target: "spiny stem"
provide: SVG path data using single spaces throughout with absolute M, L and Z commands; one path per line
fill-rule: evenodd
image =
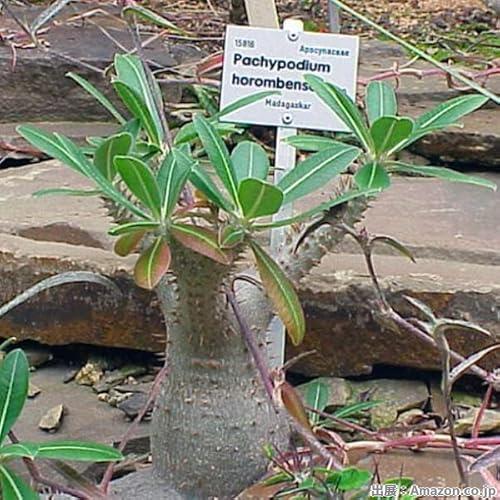
M 123 452 L 126 446 L 136 430 L 141 421 L 142 421 L 148 410 L 155 400 L 159 393 L 161 385 L 168 372 L 167 362 L 163 366 L 156 376 L 150 391 L 146 402 L 122 438 L 118 447 L 119 451 Z M 115 467 L 115 462 L 110 462 L 106 469 L 99 487 L 106 493 L 108 490 L 110 481 L 111 481 Z
M 232 309 L 248 348 L 252 356 L 264 387 L 272 405 L 278 412 L 283 413 L 291 426 L 317 454 L 334 467 L 339 469 L 343 467 L 338 460 L 328 451 L 312 432 L 296 421 L 288 412 L 281 409 L 275 403 L 273 386 L 267 366 L 256 342 L 249 326 L 245 319 L 242 315 L 234 293 L 229 287 L 226 291 L 228 301 Z
M 253 334 L 248 324 L 243 316 L 239 307 L 234 293 L 231 289 L 227 289 L 226 294 L 229 304 L 230 304 L 243 336 L 246 344 L 252 356 L 267 394 L 271 402 L 273 402 L 273 387 L 270 375 L 261 352 L 256 342 Z

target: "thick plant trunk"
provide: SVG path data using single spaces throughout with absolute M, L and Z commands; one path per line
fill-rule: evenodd
M 158 399 L 154 414 L 152 444 L 154 475 L 164 481 L 185 498 L 231 497 L 262 476 L 266 466 L 262 451 L 265 444 L 272 443 L 283 445 L 286 428 L 271 408 L 240 333 L 236 330 L 221 287 L 228 276 L 227 268 L 179 246 L 173 250 L 172 274 L 159 285 L 157 292 L 166 321 L 168 338 L 167 349 L 167 362 L 169 371 Z

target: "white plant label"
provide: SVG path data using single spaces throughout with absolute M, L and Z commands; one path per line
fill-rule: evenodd
M 313 74 L 343 89 L 351 99 L 355 99 L 358 61 L 359 37 L 334 34 L 320 34 L 296 31 L 238 26 L 227 26 L 225 43 L 221 103 L 222 108 L 246 96 L 265 91 L 276 91 L 276 95 L 272 95 L 223 117 L 223 121 L 259 125 L 335 131 L 347 131 L 346 127 L 314 93 L 304 79 L 304 75 Z

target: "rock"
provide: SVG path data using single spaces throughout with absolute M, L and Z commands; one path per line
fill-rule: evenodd
M 101 367 L 97 364 L 89 362 L 81 368 L 75 378 L 76 382 L 81 385 L 93 386 L 99 382 L 103 376 L 103 371 Z
M 423 423 L 423 422 L 430 423 L 432 429 L 436 430 L 437 427 L 434 421 L 430 421 L 428 417 L 422 409 L 415 408 L 403 412 L 398 415 L 396 422 L 397 426 L 410 427 L 419 425 Z
M 326 377 L 320 377 L 306 384 L 302 384 L 296 388 L 304 398 L 309 386 L 314 383 L 320 381 L 324 383 L 329 387 L 327 408 L 336 408 L 344 406 L 347 404 L 352 393 L 351 387 L 348 381 L 342 378 Z
M 98 394 L 98 400 L 104 402 L 108 402 L 110 398 L 109 394 L 105 392 L 103 392 Z
M 130 419 L 136 418 L 147 402 L 149 395 L 141 392 L 136 392 L 122 402 L 117 405 L 118 408 L 125 413 L 126 416 Z M 152 410 L 152 404 L 151 406 L 146 414 L 145 418 L 149 418 Z
M 64 271 L 85 270 L 101 273 L 113 279 L 124 293 L 121 298 L 111 295 L 108 290 L 98 285 L 86 284 L 65 285 L 39 295 L 0 318 L 2 336 L 16 336 L 20 340 L 31 339 L 52 345 L 79 343 L 138 349 L 161 352 L 164 348 L 165 331 L 153 294 L 135 286 L 131 278 L 134 257 L 124 259 L 118 258 L 111 251 L 113 240 L 106 234 L 111 222 L 102 203 L 95 198 L 49 197 L 38 199 L 31 194 L 40 189 L 58 186 L 89 187 L 89 183 L 68 169 L 61 170 L 56 162 L 47 162 L 32 166 L 3 170 L 0 174 L 0 304 L 4 303 L 33 284 L 51 275 Z
M 33 399 L 41 393 L 41 389 L 30 381 L 29 380 L 28 391 L 28 398 Z
M 32 344 L 28 346 L 23 346 L 22 348 L 27 357 L 30 368 L 37 368 L 45 364 L 53 359 L 53 355 L 49 348 L 41 345 Z
M 77 284 L 53 289 L 16 308 L 0 319 L 0 328 L 5 336 L 14 335 L 21 340 L 32 339 L 51 345 L 78 343 L 162 352 L 164 348 L 164 328 L 154 295 L 135 286 L 130 274 L 135 258 L 119 258 L 111 252 L 112 240 L 106 233 L 111 223 L 99 199 L 60 197 L 33 199 L 31 193 L 37 189 L 59 186 L 62 172 L 56 161 L 0 171 L 0 303 L 4 303 L 21 291 L 49 275 L 68 270 L 92 270 L 112 278 L 124 292 L 121 301 L 100 286 Z M 413 316 L 416 312 L 403 297 L 411 295 L 429 304 L 439 316 L 466 318 L 490 330 L 496 339 L 500 339 L 499 309 L 500 295 L 500 229 L 497 214 L 500 209 L 499 195 L 476 187 L 419 179 L 396 179 L 394 187 L 380 197 L 369 211 L 365 223 L 372 232 L 392 235 L 408 245 L 418 261 L 414 265 L 381 245 L 374 263 L 391 304 L 404 315 Z M 299 292 L 306 311 L 308 332 L 301 348 L 287 347 L 287 357 L 315 348 L 316 353 L 301 360 L 293 367 L 293 371 L 309 376 L 356 376 L 370 373 L 374 365 L 404 366 L 428 370 L 440 370 L 439 354 L 405 332 L 382 329 L 371 317 L 373 290 L 357 248 L 347 239 L 301 282 Z M 467 354 L 489 345 L 482 336 L 458 333 L 449 336 L 452 347 Z M 90 186 L 84 179 L 66 169 L 63 184 L 77 188 Z M 307 209 L 329 195 L 326 187 L 323 192 L 298 204 L 297 209 Z M 484 360 L 484 367 L 498 367 L 500 356 L 493 353 Z M 71 234 L 80 234 L 78 244 L 73 244 Z M 46 229 L 56 222 L 58 230 Z M 36 230 L 37 240 L 31 237 Z
M 133 393 L 140 392 L 148 394 L 151 392 L 152 386 L 152 382 L 147 382 L 143 383 L 129 384 L 118 385 L 113 388 L 117 391 L 124 393 Z
M 113 389 L 111 389 L 108 394 L 108 398 L 107 400 L 108 404 L 115 407 L 120 407 L 118 406 L 132 396 L 132 393 L 125 393 L 117 391 Z
M 422 409 L 427 401 L 429 396 L 427 388 L 424 382 L 413 380 L 377 379 L 359 382 L 349 382 L 352 392 L 349 403 L 352 404 L 362 401 L 379 401 L 379 404 L 369 409 L 371 426 L 375 429 L 387 428 L 393 425 L 397 420 L 399 414 L 405 411 L 418 408 Z
M 457 472 L 452 450 L 448 449 L 434 450 L 430 449 L 416 453 L 409 450 L 394 450 L 386 453 L 376 454 L 370 454 L 357 461 L 356 466 L 370 470 L 377 474 L 383 481 L 392 478 L 397 478 L 401 476 L 412 478 L 415 485 L 431 487 L 457 487 L 461 485 Z M 483 487 L 486 481 L 477 473 L 469 478 L 471 486 Z
M 455 411 L 459 411 L 459 414 L 464 414 L 464 410 L 468 410 L 472 408 L 480 408 L 482 401 L 482 397 L 458 390 L 453 390 L 452 397 L 453 404 Z M 431 404 L 432 412 L 446 419 L 447 412 L 446 403 L 439 383 L 434 382 L 430 384 L 431 398 Z
M 353 381 L 340 378 L 321 377 L 308 383 L 300 385 L 297 389 L 303 397 L 309 385 L 317 381 L 321 381 L 330 387 L 327 408 L 332 410 L 366 401 L 376 401 L 380 403 L 367 410 L 371 426 L 376 429 L 389 427 L 396 423 L 400 414 L 416 409 L 421 411 L 429 397 L 428 391 L 424 382 L 409 380 L 387 379 L 378 379 L 363 381 Z
M 58 430 L 62 423 L 65 411 L 65 408 L 63 404 L 60 404 L 50 409 L 44 416 L 43 416 L 38 424 L 39 428 L 47 432 L 55 432 Z
M 115 51 L 120 51 L 111 39 L 106 37 L 95 23 L 107 30 L 112 30 L 114 39 L 123 46 L 132 46 L 129 32 L 120 20 L 120 8 L 97 2 L 93 5 L 76 3 L 64 8 L 58 15 L 55 22 L 49 23 L 49 32 L 40 36 L 50 44 L 50 51 L 28 48 L 17 50 L 16 67 L 12 70 L 12 53 L 7 45 L 0 46 L 0 88 L 2 88 L 2 99 L 0 103 L 0 115 L 3 121 L 40 121 L 89 120 L 94 121 L 111 120 L 111 116 L 97 101 L 73 81 L 65 76 L 68 72 L 72 71 L 87 79 L 101 90 L 107 97 L 116 103 L 116 98 L 107 79 L 99 71 L 111 65 Z M 166 51 L 161 40 L 144 48 L 146 57 L 154 60 L 163 67 L 169 67 L 189 61 L 194 49 Z M 111 16 L 100 16 L 93 18 L 94 23 L 68 23 L 63 21 L 79 12 L 86 12 L 94 7 L 108 11 Z M 168 85 L 163 88 L 166 102 L 179 102 L 181 95 L 181 88 L 177 85 Z M 41 8 L 17 8 L 20 18 L 32 19 L 39 12 Z M 6 16 L 2 17 L 2 27 L 20 29 Z M 78 64 L 75 60 L 93 66 L 97 71 Z
M 68 371 L 67 371 L 63 377 L 62 380 L 64 384 L 66 384 L 74 380 L 79 372 L 81 370 L 77 369 L 72 369 Z
M 144 374 L 148 371 L 146 366 L 135 365 L 129 364 L 124 366 L 117 370 L 115 370 L 106 375 L 104 381 L 110 384 L 118 384 L 126 380 L 132 376 L 139 376 Z
M 477 408 L 481 406 L 483 399 L 482 397 L 464 392 L 456 390 L 452 392 L 452 400 L 454 405 L 463 407 L 468 408 L 473 408 L 473 407 Z
M 480 422 L 480 434 L 489 433 L 498 433 L 500 430 L 500 411 L 498 410 L 486 409 Z M 470 409 L 464 416 L 456 421 L 455 428 L 457 434 L 461 436 L 470 435 L 471 433 L 475 418 L 478 409 Z

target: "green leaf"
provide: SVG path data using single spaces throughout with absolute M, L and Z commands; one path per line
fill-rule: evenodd
M 31 489 L 29 485 L 8 468 L 3 465 L 0 465 L 0 480 L 2 496 L 3 500 L 39 500 L 39 495 Z
M 397 116 L 397 100 L 395 92 L 391 85 L 382 81 L 373 81 L 375 82 L 370 82 L 366 90 L 365 105 L 369 121 L 371 125 L 378 119 L 384 116 Z
M 385 116 L 377 119 L 372 125 L 370 131 L 375 147 L 375 152 L 378 156 L 384 153 L 390 155 L 402 148 L 408 138 L 412 134 L 414 127 L 414 122 L 408 118 L 402 118 L 391 116 Z
M 111 181 L 116 177 L 116 170 L 114 164 L 114 160 L 116 156 L 123 156 L 128 154 L 132 145 L 133 139 L 131 134 L 124 132 L 110 137 L 103 142 L 96 150 L 94 156 L 94 164 L 107 179 Z
M 331 485 L 335 485 L 338 490 L 346 492 L 358 489 L 366 485 L 372 479 L 372 472 L 354 467 L 353 467 L 349 467 L 339 471 L 333 471 L 326 479 L 327 484 Z
M 284 197 L 284 203 L 289 203 L 310 193 L 323 186 L 346 169 L 361 153 L 361 149 L 348 145 L 340 144 L 338 145 L 321 151 L 312 155 L 283 176 L 277 186 L 283 191 Z
M 244 97 L 240 99 L 233 102 L 225 107 L 217 114 L 212 118 L 218 118 L 227 115 L 236 111 L 259 101 L 267 97 L 280 94 L 280 92 L 276 91 L 262 91 Z
M 319 214 L 343 203 L 362 197 L 368 197 L 373 196 L 379 193 L 380 189 L 371 189 L 367 190 L 353 190 L 343 194 L 334 199 L 323 203 L 307 211 L 292 217 L 267 223 L 255 224 L 251 227 L 256 230 L 261 231 L 286 226 L 307 220 L 314 216 Z
M 231 158 L 238 184 L 245 179 L 250 178 L 266 180 L 269 172 L 270 166 L 269 158 L 263 147 L 250 141 L 243 141 L 234 148 L 231 154 Z
M 201 106 L 206 112 L 208 116 L 212 116 L 218 113 L 218 105 L 216 100 L 214 97 L 214 90 L 206 86 L 202 85 L 192 85 L 192 90 Z
M 330 390 L 329 385 L 320 379 L 316 379 L 306 385 L 306 389 L 304 397 L 306 405 L 309 407 L 319 411 L 324 411 L 328 403 Z M 319 423 L 320 417 L 318 414 L 311 412 L 310 411 L 309 418 L 313 426 Z
M 164 158 L 157 176 L 157 180 L 160 192 L 162 206 L 161 213 L 162 221 L 169 217 L 175 208 L 181 193 L 190 175 L 192 166 L 195 162 L 181 151 L 177 149 L 174 149 Z
M 480 95 L 467 95 L 457 97 L 440 104 L 431 110 L 420 116 L 416 121 L 416 127 L 415 134 L 420 137 L 432 131 L 438 130 L 456 124 L 457 120 L 481 107 L 488 101 L 487 97 Z
M 163 17 L 156 13 L 146 8 L 136 4 L 126 6 L 122 11 L 123 15 L 129 14 L 136 15 L 146 21 L 150 22 L 155 25 L 163 29 L 168 29 L 180 34 L 185 34 L 187 33 Z
M 289 137 L 284 139 L 284 142 L 298 149 L 305 151 L 311 152 L 315 152 L 334 147 L 345 146 L 345 144 L 330 138 L 321 136 L 310 135 L 297 135 Z
M 41 151 L 65 164 L 80 173 L 83 173 L 82 167 L 78 158 L 74 157 L 53 133 L 48 133 L 38 128 L 28 125 L 21 125 L 16 128 L 17 132 L 31 144 Z
M 121 452 L 114 448 L 106 445 L 76 441 L 62 440 L 43 443 L 24 442 L 5 446 L 0 449 L 0 455 L 6 457 L 24 457 L 34 459 L 53 459 L 79 461 L 104 462 L 123 460 L 123 456 Z
M 380 235 L 381 236 L 375 236 L 372 240 L 372 245 L 377 243 L 381 243 L 391 247 L 398 251 L 401 254 L 409 258 L 414 264 L 416 261 L 411 251 L 404 245 L 400 242 L 394 238 L 388 236 L 384 236 Z
M 263 483 L 264 486 L 271 486 L 284 483 L 293 482 L 294 478 L 291 474 L 288 473 L 283 471 L 284 472 L 278 472 L 267 479 L 264 480 Z
M 366 164 L 355 174 L 354 178 L 356 183 L 360 189 L 377 189 L 382 190 L 388 188 L 390 185 L 390 177 L 382 165 L 377 162 L 371 162 Z
M 200 165 L 197 164 L 193 166 L 190 177 L 190 182 L 213 203 L 218 207 L 223 209 L 230 214 L 234 208 L 231 202 L 226 199 L 212 180 L 210 176 Z
M 41 197 L 51 195 L 81 196 L 95 196 L 103 193 L 99 190 L 81 190 L 65 188 L 48 188 L 46 189 L 42 189 L 34 192 L 33 195 L 35 197 Z
M 221 248 L 224 249 L 228 248 L 232 248 L 243 242 L 245 237 L 245 232 L 242 228 L 236 227 L 228 226 L 223 229 L 220 235 L 219 239 Z
M 63 135 L 57 134 L 48 134 L 34 127 L 22 125 L 17 130 L 22 136 L 32 144 L 46 153 L 71 167 L 95 182 L 104 194 L 134 214 L 145 219 L 150 218 L 147 214 L 133 204 L 124 196 L 118 191 L 114 187 L 87 159 L 75 143 Z
M 130 154 L 144 162 L 147 162 L 152 159 L 160 153 L 162 153 L 162 151 L 157 145 L 142 141 L 138 141 L 135 146 L 135 150 Z
M 145 206 L 149 208 L 156 217 L 160 218 L 161 200 L 160 195 L 156 181 L 148 166 L 140 160 L 130 156 L 119 156 L 114 158 L 115 167 L 118 171 L 121 177 L 129 189 Z
M 238 196 L 245 218 L 249 220 L 265 216 L 272 215 L 278 212 L 283 202 L 283 194 L 280 189 L 273 185 L 262 180 L 253 178 L 247 178 L 242 181 L 239 186 Z
M 437 320 L 432 309 L 426 304 L 419 300 L 413 297 L 404 295 L 406 296 L 403 297 L 411 304 L 426 316 L 426 317 L 432 324 L 436 323 Z
M 303 311 L 297 294 L 291 282 L 273 259 L 256 243 L 252 241 L 251 245 L 256 261 L 259 273 L 267 293 L 276 310 L 278 315 L 287 329 L 287 332 L 294 346 L 299 345 L 303 340 L 305 333 L 305 320 Z
M 160 146 L 162 141 L 162 138 L 150 110 L 146 106 L 139 94 L 124 83 L 120 81 L 113 81 L 113 85 L 116 91 L 133 116 L 139 119 L 149 138 L 155 145 Z
M 0 365 L 0 443 L 2 443 L 10 429 L 21 413 L 27 397 L 29 373 L 29 366 L 25 353 L 20 349 L 15 349 L 7 354 Z
M 174 144 L 177 146 L 187 143 L 189 143 L 197 139 L 198 136 L 193 121 L 182 126 L 179 130 L 175 136 L 174 140 Z M 211 118 L 210 122 L 220 136 L 231 135 L 236 133 L 240 133 L 244 130 L 238 127 L 234 124 L 230 123 L 221 123 Z
M 123 83 L 137 96 L 147 109 L 152 120 L 151 126 L 155 131 L 154 135 L 157 139 L 156 144 L 160 146 L 163 141 L 163 127 L 157 107 L 162 105 L 161 100 L 161 96 L 156 81 L 150 83 L 146 71 L 140 58 L 134 55 L 126 54 L 116 54 L 114 64 L 117 75 L 117 80 Z M 139 118 L 141 116 L 134 115 Z
M 342 90 L 335 86 L 324 81 L 319 77 L 312 75 L 306 75 L 305 80 L 316 93 L 333 111 L 355 135 L 363 146 L 367 152 L 372 149 L 372 141 L 367 127 L 361 114 L 356 105 Z
M 118 236 L 138 231 L 153 231 L 159 228 L 160 226 L 158 222 L 148 221 L 135 221 L 133 222 L 125 223 L 115 227 L 111 228 L 108 232 L 111 236 Z
M 163 237 L 158 237 L 152 245 L 144 252 L 141 255 L 137 261 L 134 270 L 134 278 L 138 286 L 149 290 L 153 290 L 168 270 L 171 260 L 171 253 L 168 244 L 164 241 Z
M 130 255 L 138 246 L 143 237 L 147 234 L 147 231 L 139 230 L 122 235 L 115 243 L 114 248 L 115 253 L 120 256 L 123 257 Z
M 345 418 L 357 415 L 358 414 L 363 411 L 368 410 L 377 406 L 381 404 L 381 401 L 371 400 L 373 401 L 365 401 L 345 406 L 334 412 L 333 416 L 337 418 Z
M 194 125 L 206 152 L 218 176 L 230 194 L 233 200 L 238 204 L 238 185 L 236 175 L 226 145 L 219 136 L 214 128 L 206 119 L 199 115 L 194 117 Z
M 500 344 L 496 344 L 483 349 L 469 356 L 462 361 L 458 365 L 454 366 L 449 375 L 449 382 L 451 386 L 474 365 L 475 365 L 483 358 L 490 353 L 500 348 Z
M 186 224 L 176 223 L 171 226 L 170 231 L 176 240 L 186 247 L 223 265 L 229 265 L 232 261 L 232 255 L 227 251 L 222 250 L 218 243 L 217 235 L 209 229 Z
M 468 175 L 448 168 L 429 166 L 419 166 L 407 164 L 400 162 L 392 162 L 388 164 L 391 172 L 396 172 L 408 174 L 415 174 L 428 177 L 433 177 L 453 182 L 457 182 L 475 185 L 492 189 L 496 192 L 497 186 L 493 181 L 476 176 Z
M 137 118 L 133 118 L 125 123 L 122 127 L 120 127 L 119 133 L 125 132 L 130 134 L 133 138 L 133 142 L 135 142 L 139 136 L 141 129 L 141 121 Z
M 127 120 L 122 116 L 107 97 L 103 94 L 93 85 L 88 81 L 77 74 L 70 72 L 65 75 L 72 79 L 97 100 L 120 124 L 125 124 Z

